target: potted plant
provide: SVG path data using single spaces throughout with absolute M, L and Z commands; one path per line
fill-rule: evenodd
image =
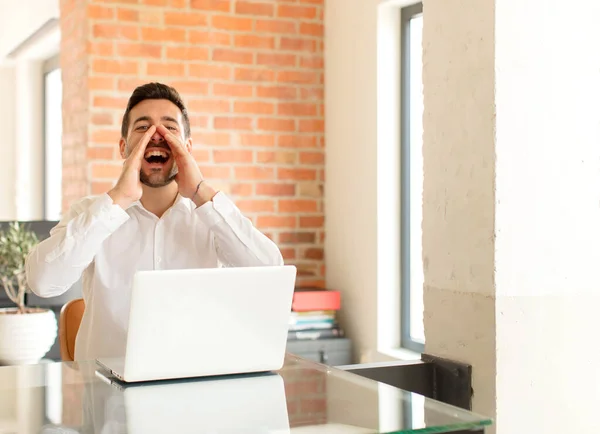
M 26 364 L 37 363 L 50 349 L 56 340 L 57 332 L 57 323 L 55 315 L 51 310 L 25 306 L 25 295 L 28 290 L 25 274 L 25 261 L 28 254 L 38 241 L 36 234 L 17 222 L 11 222 L 5 230 L 0 233 L 0 281 L 8 297 L 17 307 L 0 309 L 0 365 Z

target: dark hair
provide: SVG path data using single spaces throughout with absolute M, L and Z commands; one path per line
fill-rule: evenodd
M 130 119 L 130 112 L 136 105 L 145 100 L 152 99 L 163 99 L 171 101 L 174 104 L 181 110 L 183 119 L 185 139 L 189 137 L 191 133 L 190 128 L 190 123 L 187 110 L 179 93 L 173 88 L 161 83 L 153 82 L 155 83 L 147 83 L 136 88 L 129 99 L 126 110 L 123 117 L 121 129 L 121 134 L 123 138 L 127 137 Z

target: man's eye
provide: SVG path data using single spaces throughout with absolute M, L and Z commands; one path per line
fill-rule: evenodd
M 175 131 L 177 131 L 177 128 L 172 126 L 170 126 L 166 127 L 170 130 Z
M 148 129 L 150 127 L 146 126 L 142 125 L 143 126 L 139 126 L 135 129 L 138 131 L 144 131 Z

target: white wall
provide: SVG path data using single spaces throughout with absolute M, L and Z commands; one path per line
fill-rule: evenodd
M 356 363 L 390 359 L 381 352 L 399 345 L 399 254 L 398 250 L 399 190 L 398 168 L 399 164 L 399 8 L 414 1 L 329 0 L 325 4 L 325 37 L 326 139 L 326 242 L 327 288 L 342 290 L 341 324 L 353 340 Z
M 0 153 L 4 161 L 11 162 L 16 161 L 15 152 L 16 148 L 15 113 L 14 109 L 16 102 L 16 72 L 14 66 L 0 66 L 0 93 L 3 101 L 0 105 L 0 131 L 2 131 L 2 140 L 0 140 Z M 16 175 L 15 164 L 4 164 L 0 174 L 0 220 L 3 221 L 14 219 L 16 215 Z

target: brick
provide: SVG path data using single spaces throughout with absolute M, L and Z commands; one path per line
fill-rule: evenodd
M 253 152 L 246 150 L 213 150 L 213 159 L 215 163 L 253 163 Z
M 256 62 L 258 65 L 273 66 L 296 66 L 297 62 L 297 56 L 292 54 L 288 54 L 268 53 L 270 54 L 262 53 L 258 53 Z
M 87 159 L 94 160 L 112 160 L 116 148 L 116 144 L 111 147 L 106 147 L 94 146 L 86 148 L 86 155 Z
M 107 7 L 103 5 L 97 5 L 91 4 L 93 5 L 88 5 L 87 10 L 87 18 L 95 20 L 110 20 L 114 19 L 115 15 L 115 10 L 111 7 Z
M 240 35 L 236 35 L 234 39 L 234 46 L 242 48 L 252 48 L 275 49 L 275 37 L 269 36 L 262 36 L 251 34 L 244 34 Z
M 298 26 L 295 21 L 279 20 L 256 20 L 256 32 L 263 33 L 291 34 L 296 34 L 298 31 Z
M 116 163 L 91 163 L 91 175 L 93 179 L 116 179 L 120 176 L 123 167 L 122 163 L 114 162 Z
M 194 136 L 194 140 L 202 146 L 226 146 L 231 144 L 231 137 L 229 133 L 205 131 Z
M 232 42 L 232 37 L 230 34 L 223 32 L 219 32 L 199 30 L 188 30 L 188 39 L 190 43 L 195 44 L 204 44 L 213 46 L 216 45 L 225 45 L 229 46 Z
M 108 24 L 94 24 L 92 32 L 94 38 L 99 38 L 117 40 L 138 40 L 140 36 L 139 27 L 130 25 Z
M 323 152 L 300 152 L 299 156 L 301 164 L 318 165 L 324 164 L 325 156 Z
M 252 129 L 252 119 L 244 117 L 215 117 L 213 125 L 215 129 L 240 130 L 248 130 Z
M 113 115 L 110 113 L 93 113 L 91 116 L 91 123 L 94 125 L 112 125 L 113 123 Z
M 108 57 L 113 55 L 114 51 L 114 44 L 112 41 L 108 42 L 104 41 L 95 41 L 93 42 L 89 41 L 87 47 L 88 53 L 92 55 L 104 56 Z
M 148 9 L 143 9 L 138 11 L 139 18 L 139 22 L 147 25 L 151 24 L 156 25 L 164 25 L 164 14 L 162 10 Z
M 117 10 L 117 20 L 120 21 L 138 21 L 139 19 L 139 15 L 138 11 L 133 9 L 120 8 L 118 9 Z
M 208 165 L 200 168 L 202 172 L 203 176 L 210 180 L 214 179 L 218 179 L 231 180 L 231 171 L 230 167 L 226 166 L 218 166 Z
M 122 78 L 118 79 L 118 90 L 126 92 L 130 94 L 137 87 L 144 84 L 148 81 L 140 78 L 134 77 L 136 78 Z
M 199 163 L 204 163 L 209 162 L 211 161 L 210 157 L 211 153 L 208 150 L 204 149 L 192 149 L 191 153 L 195 161 Z
M 275 208 L 275 202 L 272 200 L 239 200 L 235 202 L 238 207 L 243 212 L 274 212 Z
M 256 224 L 258 227 L 271 228 L 296 228 L 296 220 L 297 220 L 295 216 L 288 216 L 268 215 L 258 216 Z
M 293 248 L 281 248 L 280 251 L 285 262 L 287 260 L 292 260 L 296 258 L 296 250 Z M 289 414 L 292 414 L 292 411 L 288 411 Z M 263 216 L 259 216 L 259 220 L 261 217 Z
M 239 141 L 240 145 L 244 146 L 267 147 L 273 147 L 275 144 L 275 136 L 271 135 L 259 134 L 243 134 L 239 136 Z
M 286 148 L 314 148 L 318 147 L 318 142 L 316 136 L 298 135 L 282 135 L 278 137 L 278 146 Z
M 256 195 L 275 196 L 294 196 L 296 192 L 296 188 L 294 184 L 267 183 L 262 184 L 256 184 Z
M 114 78 L 112 77 L 105 77 L 93 76 L 88 78 L 88 88 L 91 92 L 91 90 L 111 90 L 111 91 L 115 89 Z
M 95 181 L 91 183 L 91 194 L 94 195 L 99 195 L 105 193 L 109 191 L 113 188 L 114 183 L 110 182 L 105 182 Z
M 312 39 L 302 38 L 298 38 L 282 37 L 279 44 L 279 48 L 283 50 L 304 51 L 308 51 L 312 52 L 317 50 L 317 46 L 316 40 Z
M 312 248 L 308 248 L 303 251 L 302 256 L 304 259 L 319 260 L 323 260 L 324 258 L 324 252 L 323 248 L 311 247 Z
M 254 54 L 251 52 L 235 50 L 220 48 L 214 48 L 213 53 L 212 60 L 218 62 L 225 62 L 243 64 L 252 64 L 254 61 Z
M 261 114 L 274 114 L 274 104 L 271 103 L 247 101 L 236 101 L 234 104 L 234 113 Z
M 151 76 L 165 76 L 169 77 L 178 76 L 185 76 L 185 66 L 183 63 L 165 62 L 148 62 L 146 69 L 147 74 Z
M 187 94 L 185 96 L 200 95 L 207 95 L 209 92 L 209 82 L 195 80 L 189 81 L 183 80 L 177 81 L 173 81 L 169 80 L 168 84 L 173 87 L 181 93 Z
M 279 71 L 277 75 L 277 81 L 282 82 L 288 83 L 305 84 L 319 84 L 319 75 L 315 72 L 293 71 Z
M 164 15 L 164 21 L 166 26 L 184 26 L 188 27 L 201 26 L 208 26 L 208 19 L 207 15 L 200 13 L 196 13 L 187 11 L 185 12 L 166 12 Z
M 93 99 L 93 106 L 97 108 L 108 108 L 119 109 L 124 111 L 128 102 L 128 98 L 122 97 L 112 97 L 98 96 Z
M 304 35 L 319 37 L 323 37 L 324 35 L 324 27 L 322 24 L 314 23 L 308 23 L 302 22 L 304 23 L 300 23 L 300 33 Z
M 92 142 L 106 144 L 114 144 L 114 145 L 118 144 L 119 140 L 121 136 L 119 130 L 97 130 L 92 132 L 91 137 Z
M 245 166 L 243 167 L 235 167 L 234 171 L 236 180 L 269 180 L 274 178 L 274 169 L 265 167 L 253 166 Z
M 250 1 L 244 1 L 238 0 L 236 3 L 235 13 L 243 15 L 269 16 L 273 16 L 275 12 L 274 4 L 270 3 Z
M 317 16 L 317 8 L 309 6 L 300 6 L 283 4 L 279 4 L 277 14 L 279 17 L 301 19 L 315 19 Z
M 230 102 L 222 99 L 195 99 L 193 100 L 189 100 L 187 106 L 190 111 L 202 113 L 230 113 Z
M 192 61 L 204 61 L 209 60 L 209 49 L 204 47 L 184 47 L 179 46 L 175 47 L 166 47 L 166 55 L 167 59 L 187 60 Z
M 211 19 L 211 27 L 215 29 L 229 30 L 234 31 L 238 31 L 242 32 L 244 31 L 249 32 L 253 30 L 253 20 L 249 18 L 245 18 L 229 16 L 225 15 L 214 15 Z
M 316 88 L 308 88 L 304 87 L 300 89 L 300 99 L 304 100 L 308 100 L 323 101 L 324 99 L 324 89 L 320 87 Z
M 268 118 L 262 118 L 258 120 L 258 130 L 275 131 L 281 131 L 290 132 L 296 130 L 296 122 L 292 119 Z
M 311 69 L 323 69 L 324 67 L 324 60 L 322 56 L 305 56 L 300 58 L 300 65 L 298 65 L 302 68 Z
M 186 42 L 186 33 L 185 29 L 172 28 L 164 29 L 157 28 L 153 27 L 142 27 L 141 30 L 141 37 L 144 41 L 153 42 Z
M 324 225 L 324 216 L 300 216 L 299 219 L 299 223 L 301 228 L 322 228 Z
M 317 201 L 308 199 L 280 199 L 278 205 L 278 211 L 283 213 L 312 212 L 317 212 Z
M 252 183 L 235 183 L 237 184 L 232 184 L 230 187 L 230 193 L 235 196 L 252 196 L 254 191 L 254 184 Z
M 230 12 L 231 8 L 231 0 L 191 0 L 190 5 L 192 9 L 196 9 L 210 11 L 226 12 Z
M 258 152 L 256 158 L 257 163 L 261 163 L 265 164 L 269 163 L 282 164 L 296 164 L 296 152 L 288 152 L 278 151 L 276 152 L 266 151 L 263 152 Z
M 298 94 L 297 89 L 293 87 L 281 86 L 257 86 L 257 96 L 263 98 L 272 98 L 280 100 L 285 100 L 296 99 Z
M 281 243 L 294 244 L 310 243 L 314 243 L 316 239 L 316 234 L 313 232 L 283 232 L 279 234 L 279 240 Z
M 264 81 L 269 82 L 274 81 L 275 77 L 275 72 L 272 70 L 264 68 L 255 68 L 237 67 L 234 72 L 234 77 L 235 81 Z
M 213 83 L 213 94 L 216 96 L 244 97 L 251 97 L 253 94 L 253 87 L 248 85 L 238 84 L 233 84 Z
M 116 49 L 118 55 L 126 57 L 140 57 L 157 58 L 161 58 L 162 54 L 162 46 L 157 44 L 129 43 L 118 43 Z
M 323 194 L 323 185 L 317 182 L 299 182 L 298 184 L 299 192 L 299 196 L 304 197 L 322 198 Z
M 288 168 L 278 167 L 278 179 L 287 180 L 317 180 L 317 172 L 315 169 L 297 168 Z
M 190 76 L 198 78 L 205 78 L 216 79 L 229 80 L 232 74 L 232 70 L 231 66 L 227 65 L 201 64 L 190 64 L 188 67 Z
M 324 132 L 324 121 L 319 119 L 310 120 L 302 119 L 299 122 L 299 132 L 317 132 L 321 133 Z
M 316 116 L 318 112 L 316 104 L 306 103 L 280 103 L 278 106 L 277 112 L 279 115 L 298 116 Z

